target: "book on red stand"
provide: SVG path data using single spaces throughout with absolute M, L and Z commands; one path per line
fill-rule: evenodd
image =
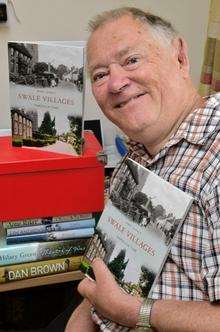
M 82 151 L 82 127 L 84 103 L 84 47 L 74 42 L 62 42 L 56 41 L 52 42 L 42 41 L 9 41 L 8 45 L 10 108 L 12 135 L 12 145 L 18 147 L 36 149 L 70 155 L 80 155 Z

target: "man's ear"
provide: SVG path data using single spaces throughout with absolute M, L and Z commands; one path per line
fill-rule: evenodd
M 175 52 L 176 60 L 178 61 L 179 67 L 182 73 L 184 78 L 188 78 L 189 76 L 189 72 L 190 68 L 188 54 L 188 48 L 186 43 L 184 39 L 180 37 L 177 37 L 173 39 L 172 44 L 173 47 Z

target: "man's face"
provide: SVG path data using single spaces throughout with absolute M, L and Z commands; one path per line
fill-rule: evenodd
M 178 51 L 176 47 L 166 45 L 154 37 L 149 29 L 133 19 L 129 16 L 124 16 L 116 20 L 109 22 L 99 28 L 92 34 L 88 43 L 88 66 L 91 77 L 93 93 L 97 102 L 106 116 L 131 138 L 140 142 L 152 144 L 156 140 L 164 139 L 171 131 L 181 112 L 181 86 L 187 73 L 182 70 L 178 57 Z

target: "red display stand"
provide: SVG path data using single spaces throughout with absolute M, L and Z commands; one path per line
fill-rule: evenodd
M 102 149 L 95 137 L 92 133 L 87 132 L 85 135 L 85 141 L 82 156 L 72 156 L 42 151 L 31 149 L 12 147 L 11 142 L 11 137 L 0 137 L 0 219 L 4 221 L 21 219 L 53 216 L 91 212 L 97 212 L 102 211 L 104 203 L 104 164 L 98 160 L 97 155 Z

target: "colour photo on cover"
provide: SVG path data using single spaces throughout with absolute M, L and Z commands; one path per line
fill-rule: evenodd
M 9 68 L 10 104 L 12 130 L 12 140 L 13 146 L 38 149 L 53 152 L 74 155 L 81 154 L 82 134 L 83 102 L 84 98 L 84 48 L 79 46 L 68 45 L 64 43 L 54 42 L 8 42 Z

